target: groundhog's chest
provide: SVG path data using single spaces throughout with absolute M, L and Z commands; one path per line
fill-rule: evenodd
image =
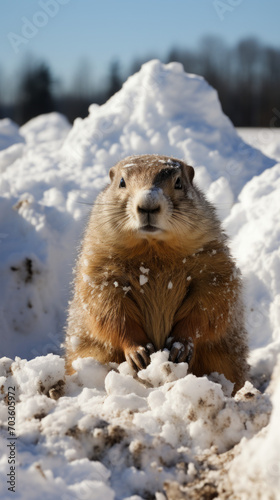
M 141 324 L 147 335 L 157 348 L 162 348 L 174 325 L 176 314 L 182 303 L 187 300 L 191 281 L 191 276 L 189 276 L 186 268 L 178 269 L 174 268 L 165 270 L 164 266 L 160 270 L 151 266 L 139 265 L 136 272 L 127 272 L 127 277 L 129 285 L 129 290 L 124 300 L 131 300 L 137 307 Z

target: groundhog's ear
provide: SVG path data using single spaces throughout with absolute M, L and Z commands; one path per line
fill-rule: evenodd
M 185 172 L 187 176 L 190 181 L 191 185 L 195 174 L 194 168 L 192 166 L 185 164 L 184 163 L 185 171 Z
M 112 167 L 109 172 L 110 179 L 112 182 L 115 176 L 115 169 L 116 168 Z

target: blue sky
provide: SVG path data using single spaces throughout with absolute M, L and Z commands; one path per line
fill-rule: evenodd
M 233 45 L 242 38 L 250 36 L 257 37 L 262 43 L 280 47 L 280 0 L 274 0 L 188 0 L 24 0 L 2 0 L 0 10 L 0 29 L 1 41 L 0 64 L 0 77 L 9 87 L 12 75 L 30 58 L 47 62 L 58 79 L 70 82 L 77 71 L 78 61 L 82 58 L 86 60 L 93 80 L 100 83 L 108 70 L 108 64 L 118 58 L 125 73 L 135 57 L 141 57 L 151 54 L 163 59 L 172 47 L 176 46 L 195 49 L 203 35 L 214 35 L 222 37 L 227 45 Z

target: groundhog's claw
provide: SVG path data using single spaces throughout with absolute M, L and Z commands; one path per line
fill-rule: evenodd
M 152 343 L 148 343 L 145 347 L 141 346 L 138 346 L 132 349 L 131 349 L 129 353 L 125 354 L 126 360 L 134 370 L 138 371 L 139 370 L 144 369 L 149 365 L 150 361 L 150 356 L 154 351 L 155 353 L 155 349 Z
M 148 343 L 146 346 L 146 350 L 148 351 L 149 355 L 153 354 L 155 351 L 154 345 L 152 343 Z
M 175 363 L 184 362 L 190 363 L 193 355 L 193 342 L 191 338 L 184 340 L 177 340 L 173 337 L 169 337 L 166 341 L 166 348 L 170 350 L 169 360 Z

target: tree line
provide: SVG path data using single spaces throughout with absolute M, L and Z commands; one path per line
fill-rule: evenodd
M 259 127 L 280 126 L 280 49 L 264 45 L 254 38 L 243 39 L 232 48 L 227 48 L 222 39 L 215 37 L 205 37 L 195 50 L 184 48 L 172 48 L 163 62 L 167 63 L 173 61 L 182 63 L 186 72 L 202 75 L 217 91 L 223 110 L 230 118 L 235 126 Z M 108 73 L 107 81 L 99 88 L 93 86 L 90 81 L 87 62 L 82 60 L 71 90 L 55 92 L 56 81 L 50 67 L 44 63 L 30 64 L 20 73 L 14 99 L 12 104 L 6 105 L 0 100 L 0 117 L 10 117 L 20 125 L 37 115 L 54 111 L 62 112 L 71 122 L 78 116 L 83 117 L 87 116 L 89 105 L 94 102 L 102 105 L 110 97 L 119 90 L 128 76 L 138 71 L 143 63 L 147 61 L 152 57 L 146 57 L 142 59 L 134 60 L 127 73 L 121 72 L 120 64 L 117 60 L 111 63 Z M 154 53 L 153 58 L 158 57 Z

